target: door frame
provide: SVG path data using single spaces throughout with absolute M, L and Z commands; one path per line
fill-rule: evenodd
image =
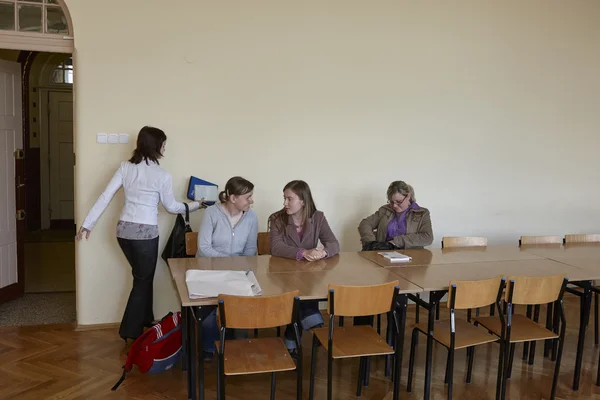
M 49 156 L 50 147 L 49 144 L 50 131 L 49 116 L 49 100 L 51 92 L 73 93 L 72 88 L 60 88 L 48 86 L 41 86 L 37 88 L 38 90 L 38 104 L 40 104 L 39 112 L 40 132 L 44 132 L 40 137 L 40 164 L 41 168 L 40 175 L 41 204 L 50 206 L 50 179 Z M 48 208 L 42 206 L 41 215 L 41 229 L 50 229 L 51 225 L 51 216 Z
M 23 34 L 19 32 L 0 31 L 0 48 L 27 51 L 36 51 L 71 54 L 73 58 L 73 64 L 75 68 L 76 63 L 73 26 L 72 19 L 68 8 L 64 0 L 57 0 L 62 10 L 67 21 L 68 29 L 71 35 Z M 25 280 L 25 266 L 24 262 L 25 248 L 26 218 L 21 220 L 16 220 L 17 232 L 17 267 L 18 279 L 17 283 L 8 287 L 0 296 L 0 303 L 8 299 L 11 294 L 18 298 L 24 294 Z M 16 210 L 22 209 L 26 209 L 25 192 L 25 187 L 16 187 Z M 24 160 L 15 160 L 15 179 L 25 183 L 25 165 Z M 26 140 L 24 127 L 22 127 L 21 131 L 24 145 Z M 76 139 L 76 131 L 74 128 L 74 142 Z M 25 83 L 21 82 L 21 93 L 24 84 Z M 73 83 L 73 94 L 75 92 Z M 77 270 L 77 265 L 75 261 L 75 267 Z M 20 78 L 23 79 L 22 73 Z

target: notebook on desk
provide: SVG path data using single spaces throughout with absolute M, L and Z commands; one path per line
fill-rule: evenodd
M 412 257 L 402 254 L 398 252 L 379 252 L 378 254 L 384 257 L 384 258 L 390 262 L 394 263 L 399 262 L 410 262 L 412 259 Z
M 188 270 L 186 273 L 186 283 L 190 299 L 197 299 L 217 297 L 221 294 L 235 295 L 240 296 L 258 296 L 262 295 L 262 290 L 253 272 L 254 271 L 212 270 Z

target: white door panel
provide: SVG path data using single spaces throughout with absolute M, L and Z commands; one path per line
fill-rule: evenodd
M 22 139 L 21 88 L 20 65 L 17 63 L 0 60 L 0 290 L 18 282 L 17 263 L 17 245 L 15 179 L 15 162 L 14 151 L 23 147 Z

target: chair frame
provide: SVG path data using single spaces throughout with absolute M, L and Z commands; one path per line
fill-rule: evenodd
M 220 400 L 225 400 L 225 375 L 224 371 L 225 361 L 225 350 L 226 340 L 225 340 L 227 328 L 226 323 L 226 316 L 224 304 L 224 300 L 219 300 L 218 304 L 220 320 L 220 334 L 219 353 L 217 367 L 217 398 Z M 302 350 L 299 327 L 300 298 L 295 295 L 292 313 L 292 318 L 291 322 L 293 326 L 298 356 L 296 362 L 297 386 L 297 399 L 302 400 Z M 275 400 L 276 376 L 276 372 L 271 372 L 271 386 L 270 399 Z
M 514 348 L 510 341 L 512 326 L 513 309 L 515 305 L 513 302 L 513 295 L 515 283 L 514 280 L 510 280 L 510 284 L 508 288 L 508 297 L 506 301 L 506 322 L 503 321 L 501 339 L 501 358 L 503 358 L 502 384 L 501 387 L 501 399 L 505 400 L 506 396 L 506 383 L 510 375 L 510 369 L 514 352 Z M 565 335 L 566 333 L 566 318 L 564 313 L 563 298 L 568 279 L 564 277 L 557 300 L 554 301 L 554 329 L 557 329 L 558 322 L 560 321 L 560 329 L 558 336 L 557 343 L 554 339 L 553 352 L 556 352 L 556 357 L 554 374 L 550 398 L 551 400 L 555 398 L 556 389 L 562 356 Z M 532 341 L 532 348 L 536 341 Z M 558 345 L 558 349 L 556 349 L 555 345 Z
M 452 284 L 449 289 L 450 303 L 450 347 L 447 347 L 448 351 L 448 356 L 444 381 L 447 385 L 447 399 L 452 400 L 454 363 L 455 343 L 455 303 L 457 287 L 456 284 Z M 432 339 L 446 348 L 444 344 L 436 340 L 432 333 L 426 334 L 415 327 L 412 333 L 411 347 L 409 361 L 409 367 L 407 387 L 407 392 L 412 392 L 412 380 L 414 373 L 414 369 L 416 346 L 418 342 L 418 334 L 420 332 L 427 336 L 431 335 Z M 505 278 L 501 278 L 495 303 L 499 310 L 498 317 L 504 329 L 505 323 L 503 314 L 500 305 L 505 285 Z M 472 373 L 475 345 L 467 348 L 468 367 L 467 372 L 466 383 L 470 383 Z M 497 399 L 500 392 L 500 386 L 502 378 L 502 361 L 503 357 L 499 356 L 498 373 L 496 387 Z
M 327 400 L 332 400 L 333 354 L 333 342 L 335 322 L 334 293 L 334 289 L 330 289 L 328 296 L 329 314 L 328 337 L 328 362 L 327 385 Z M 399 318 L 397 314 L 396 308 L 400 287 L 395 285 L 388 316 L 391 314 L 393 321 L 393 329 L 394 343 L 402 343 L 400 336 L 399 337 L 400 325 Z M 392 400 L 399 400 L 400 376 L 401 365 L 399 365 L 399 354 L 401 351 L 400 346 L 394 346 L 394 359 L 393 380 L 394 384 Z M 314 386 L 316 363 L 316 353 L 319 343 L 317 335 L 313 333 L 312 353 L 310 379 L 309 396 L 310 400 L 314 399 Z M 368 367 L 368 361 L 361 356 L 356 356 L 360 358 L 360 364 L 358 382 L 359 388 L 363 380 L 361 374 L 365 374 Z

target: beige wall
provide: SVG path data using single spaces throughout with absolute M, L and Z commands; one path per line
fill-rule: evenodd
M 170 138 L 163 166 L 173 174 L 176 193 L 183 199 L 187 178 L 192 174 L 221 184 L 237 173 L 256 183 L 255 208 L 263 230 L 267 216 L 281 206 L 283 185 L 291 179 L 305 179 L 311 184 L 318 207 L 326 213 L 345 250 L 358 250 L 357 222 L 384 202 L 388 183 L 401 178 L 414 185 L 419 203 L 431 209 L 436 247 L 443 235 L 487 235 L 491 243 L 516 242 L 520 234 L 559 234 L 600 230 L 597 175 L 600 121 L 600 2 L 593 0 L 574 2 L 536 0 L 495 2 L 466 1 L 304 1 L 216 2 L 189 0 L 175 2 L 138 0 L 67 0 L 74 25 L 76 83 L 76 220 L 80 223 L 121 160 L 128 158 L 133 145 L 97 145 L 96 132 L 137 132 L 144 123 L 164 128 Z M 131 286 L 130 270 L 115 240 L 115 226 L 124 196 L 119 192 L 88 240 L 77 246 L 78 320 L 81 325 L 119 321 Z M 176 295 L 165 264 L 160 261 L 155 278 L 155 310 L 158 315 L 177 308 Z M 175 219 L 161 210 L 161 249 Z M 200 213 L 192 219 L 196 230 Z

